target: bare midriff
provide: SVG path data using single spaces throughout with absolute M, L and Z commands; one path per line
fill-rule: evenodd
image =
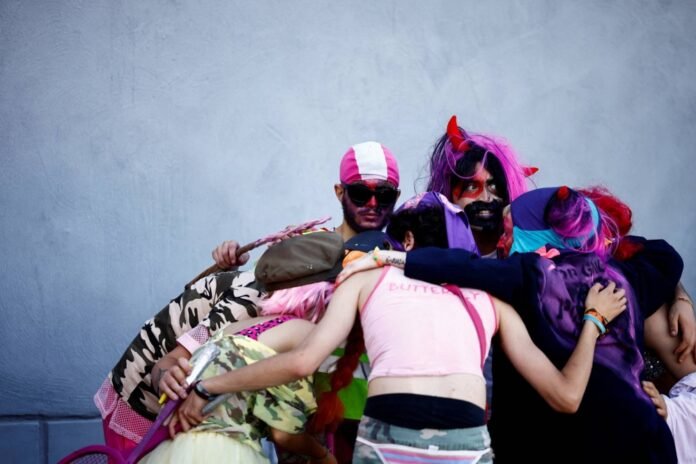
M 440 397 L 467 401 L 485 409 L 486 395 L 485 380 L 479 376 L 471 374 L 452 374 L 447 376 L 381 377 L 370 380 L 368 388 L 368 397 L 378 395 L 398 393 L 406 393 Z

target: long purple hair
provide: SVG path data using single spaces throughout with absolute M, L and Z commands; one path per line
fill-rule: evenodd
M 628 302 L 628 309 L 612 323 L 608 335 L 600 340 L 595 355 L 597 362 L 612 369 L 630 383 L 640 396 L 644 397 L 638 378 L 644 366 L 638 339 L 642 332 L 642 317 L 632 290 L 624 276 L 609 260 L 612 254 L 614 243 L 607 238 L 616 236 L 616 224 L 599 209 L 599 223 L 595 224 L 587 197 L 567 187 L 560 187 L 549 199 L 543 210 L 544 221 L 549 228 L 566 239 L 582 238 L 578 245 L 565 249 L 576 253 L 563 254 L 552 262 L 542 261 L 542 309 L 558 341 L 570 351 L 575 346 L 582 322 L 585 294 L 596 281 L 605 285 L 611 280 L 620 288 L 625 289 Z M 518 200 L 523 203 L 531 192 Z
M 500 165 L 506 186 L 508 201 L 512 201 L 527 190 L 527 177 L 535 172 L 535 168 L 529 168 L 521 165 L 515 152 L 509 143 L 499 136 L 469 133 L 457 125 L 454 115 L 450 121 L 449 133 L 454 127 L 459 132 L 461 139 L 469 143 L 454 145 L 451 134 L 446 133 L 439 139 L 435 145 L 429 161 L 429 178 L 427 190 L 441 193 L 452 201 L 452 190 L 460 179 L 469 179 L 475 176 L 477 172 L 471 173 L 463 172 L 463 160 L 477 151 L 484 151 L 480 166 L 485 167 L 490 171 L 489 163 L 496 162 Z
M 560 236 L 569 241 L 573 239 L 582 239 L 573 250 L 588 253 L 597 253 L 605 263 L 612 254 L 616 242 L 610 238 L 618 236 L 617 225 L 610 216 L 600 209 L 596 209 L 599 214 L 599 224 L 595 224 L 593 220 L 589 197 L 573 189 L 563 186 L 558 189 L 555 195 L 551 197 L 545 211 L 545 220 L 549 227 Z

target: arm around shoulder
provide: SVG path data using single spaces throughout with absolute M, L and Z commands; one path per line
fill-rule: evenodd
M 293 350 L 257 362 L 251 365 L 204 380 L 204 387 L 213 394 L 232 392 L 255 390 L 283 384 L 312 374 L 318 367 L 347 336 L 354 323 L 361 286 L 365 279 L 362 274 L 357 274 L 337 288 L 323 317 L 311 333 Z
M 585 317 L 576 347 L 561 371 L 552 363 L 546 354 L 535 345 L 518 313 L 509 305 L 494 299 L 494 304 L 499 312 L 501 340 L 503 349 L 515 368 L 546 401 L 555 410 L 566 413 L 573 413 L 578 410 L 588 383 L 592 367 L 597 338 L 606 330 L 601 321 L 597 324 L 590 318 Z M 604 290 L 598 284 L 591 288 L 586 301 L 586 307 L 595 309 L 601 318 L 611 321 L 626 309 L 626 300 L 623 290 L 616 290 L 614 284 L 610 283 Z

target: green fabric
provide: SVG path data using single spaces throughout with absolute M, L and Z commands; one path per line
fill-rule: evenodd
M 360 420 L 362 418 L 367 398 L 368 386 L 368 380 L 360 378 L 353 378 L 352 382 L 338 392 L 338 396 L 344 406 L 344 419 Z M 318 372 L 314 374 L 315 389 L 317 396 L 321 393 L 330 390 L 330 374 L 322 372 Z M 341 357 L 345 351 L 343 347 L 338 347 L 331 355 Z M 364 352 L 360 357 L 360 362 L 369 365 L 369 359 Z
M 292 434 L 302 433 L 310 415 L 316 411 L 317 406 L 310 376 L 286 384 L 255 391 L 243 392 L 227 395 L 224 402 L 214 410 L 212 414 L 192 430 L 197 431 L 208 431 L 225 434 L 261 452 L 260 439 L 269 435 L 269 427 Z M 205 379 L 238 369 L 277 354 L 273 349 L 259 342 L 244 336 L 226 335 L 222 331 L 207 342 L 216 344 L 220 349 L 220 353 L 211 364 L 204 369 L 201 378 Z

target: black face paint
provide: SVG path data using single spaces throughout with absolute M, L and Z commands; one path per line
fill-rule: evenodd
M 476 201 L 465 206 L 464 210 L 471 226 L 484 232 L 490 232 L 500 230 L 502 223 L 502 213 L 504 206 L 501 200 L 494 200 L 490 202 Z

